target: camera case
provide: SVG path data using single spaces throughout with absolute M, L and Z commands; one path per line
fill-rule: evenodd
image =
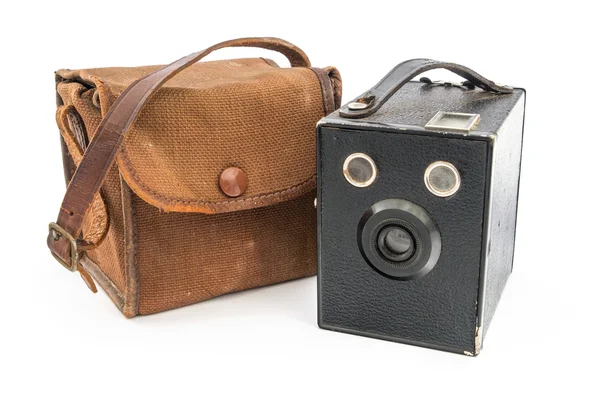
M 415 59 L 399 64 L 373 88 L 320 121 L 317 128 L 318 298 L 318 321 L 321 328 L 434 348 L 473 356 L 479 353 L 513 264 L 526 91 L 497 84 L 461 65 L 425 59 Z M 416 81 L 411 80 L 424 72 L 439 68 L 447 69 L 467 79 L 463 83 L 433 82 L 426 78 Z

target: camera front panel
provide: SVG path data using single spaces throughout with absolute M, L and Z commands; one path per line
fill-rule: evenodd
M 318 131 L 318 197 L 317 206 L 319 217 L 319 325 L 324 328 L 461 352 L 473 352 L 477 315 L 489 145 L 486 140 L 433 135 L 426 132 L 367 130 L 363 128 L 321 125 Z

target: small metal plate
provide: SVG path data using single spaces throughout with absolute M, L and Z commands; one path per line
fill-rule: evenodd
M 467 133 L 473 129 L 480 121 L 480 114 L 473 114 L 449 112 L 440 111 L 425 125 L 425 129 L 448 131 L 463 132 Z

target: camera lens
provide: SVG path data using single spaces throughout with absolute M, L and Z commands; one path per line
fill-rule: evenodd
M 387 233 L 384 238 L 384 244 L 389 250 L 398 254 L 403 254 L 407 252 L 413 245 L 413 241 L 409 234 L 404 229 L 400 228 L 394 228 Z
M 385 199 L 374 204 L 364 212 L 357 226 L 357 236 L 359 249 L 366 262 L 376 271 L 389 278 L 400 280 L 412 280 L 420 278 L 432 270 L 436 264 L 441 254 L 441 235 L 435 223 L 423 207 L 404 199 Z
M 357 187 L 366 187 L 372 184 L 377 174 L 377 169 L 373 160 L 365 154 L 361 153 L 354 153 L 347 157 L 343 166 L 343 173 L 349 183 Z
M 415 241 L 411 234 L 403 228 L 396 226 L 392 226 L 383 229 L 379 234 L 377 242 L 379 251 L 381 252 L 384 257 L 391 261 L 395 262 L 404 261 L 410 258 L 414 254 L 415 246 Z

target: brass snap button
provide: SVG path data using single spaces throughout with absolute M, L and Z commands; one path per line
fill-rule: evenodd
M 247 176 L 245 172 L 239 168 L 235 167 L 229 167 L 224 170 L 221 174 L 219 180 L 220 188 L 224 194 L 230 197 L 237 197 L 243 194 L 247 187 Z

